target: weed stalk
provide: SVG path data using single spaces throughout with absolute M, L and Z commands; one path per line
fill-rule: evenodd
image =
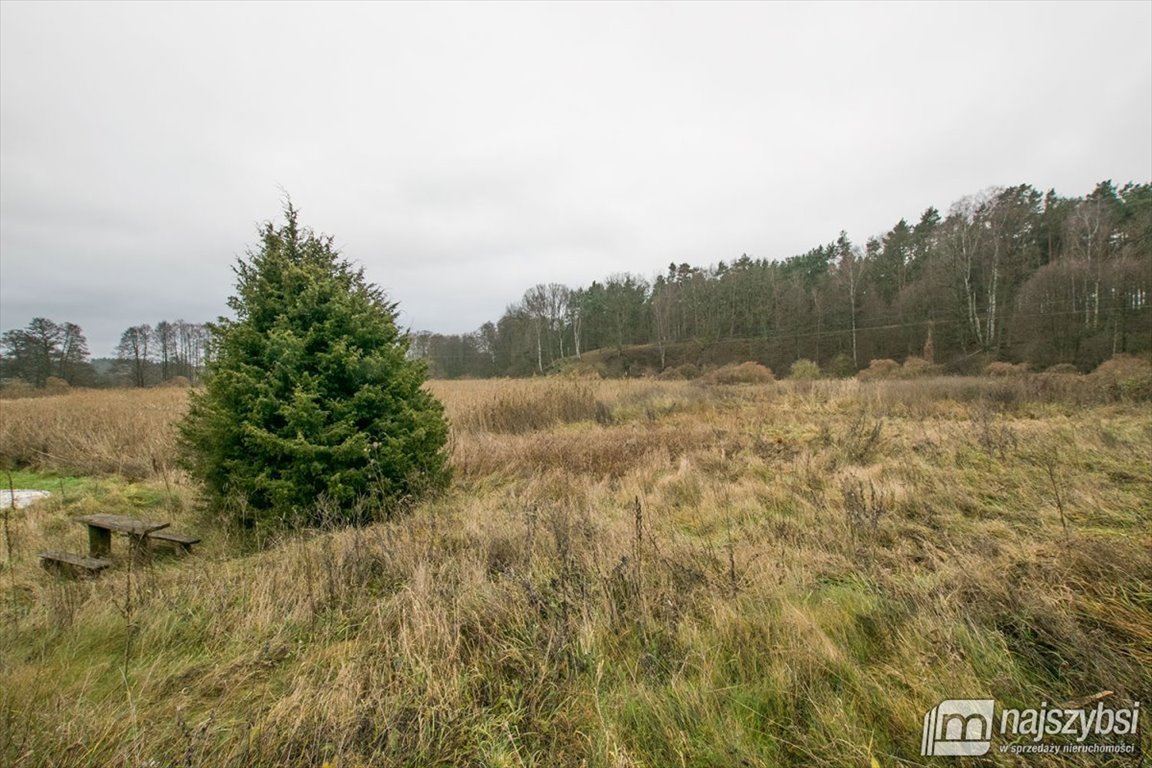
M 14 555 L 13 551 L 10 527 L 10 514 L 15 505 L 15 490 L 11 470 L 6 470 L 9 488 L 9 501 L 8 505 L 4 507 L 3 522 L 3 526 L 7 560 L 10 568 L 14 563 Z

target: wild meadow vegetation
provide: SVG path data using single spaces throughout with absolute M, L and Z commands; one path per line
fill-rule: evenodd
M 521 380 L 430 383 L 450 415 L 453 482 L 445 493 L 375 525 L 254 535 L 233 526 L 229 512 L 206 504 L 174 464 L 174 426 L 186 404 L 184 390 L 87 392 L 0 402 L 0 458 L 17 469 L 3 483 L 53 491 L 53 498 L 6 516 L 0 631 L 0 763 L 16 766 L 613 766 L 918 765 L 923 713 L 945 698 L 989 697 L 1018 708 L 1072 702 L 1109 690 L 1114 704 L 1149 700 L 1152 686 L 1152 412 L 1086 376 L 811 381 L 727 385 L 680 381 Z M 97 511 L 163 519 L 204 539 L 191 556 L 161 553 L 132 563 L 121 540 L 113 546 L 114 567 L 96 580 L 69 580 L 42 571 L 35 553 L 46 548 L 84 551 L 87 534 L 72 518 Z M 1107 758 L 988 755 L 983 761 L 1009 765 L 1103 765 Z

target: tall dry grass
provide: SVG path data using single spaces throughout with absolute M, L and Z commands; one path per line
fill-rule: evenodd
M 989 696 L 1013 707 L 1072 701 L 1107 689 L 1116 704 L 1148 699 L 1151 692 L 1152 488 L 1145 458 L 1152 452 L 1152 414 L 1132 402 L 1072 403 L 1012 380 L 823 381 L 721 387 L 682 382 L 433 382 L 454 424 L 454 489 L 401 519 L 360 529 L 288 533 L 258 549 L 197 508 L 192 487 L 108 478 L 15 516 L 17 550 L 5 570 L 0 635 L 6 674 L 0 690 L 0 762 L 15 765 L 653 766 L 687 765 L 916 765 L 923 712 L 947 697 Z M 121 548 L 113 571 L 95 582 L 69 582 L 42 574 L 33 555 L 40 548 L 82 548 L 83 531 L 72 515 L 132 507 L 205 534 L 204 548 L 191 558 L 160 557 L 129 573 Z M 1029 765 L 1098 765 L 1096 757 L 1037 757 Z M 44 412 L 21 411 L 22 430 L 39 419 L 49 440 L 59 440 Z M 129 401 L 112 400 L 125 420 L 153 417 Z M 988 761 L 1011 766 L 1020 758 L 991 754 Z M 44 407 L 65 413 L 72 404 L 42 400 Z
M 431 390 L 446 404 L 449 419 L 457 433 L 489 432 L 503 434 L 518 434 L 581 421 L 594 421 L 605 416 L 604 405 L 598 400 L 594 384 L 590 382 L 556 379 L 511 379 L 462 382 L 433 381 L 430 385 Z
M 677 446 L 709 439 L 711 420 L 736 409 L 776 402 L 791 408 L 826 410 L 860 406 L 881 415 L 931 417 L 971 403 L 983 403 L 1014 410 L 1049 405 L 1065 409 L 1116 402 L 1142 402 L 1140 385 L 1127 368 L 1123 379 L 1109 368 L 1099 376 L 1044 374 L 994 378 L 956 377 L 884 380 L 765 381 L 741 387 L 706 381 L 524 379 L 520 380 L 432 381 L 428 387 L 447 407 L 458 466 L 465 471 L 488 472 L 526 459 L 529 467 L 562 465 L 569 455 L 586 469 L 613 467 L 624 452 L 620 444 L 632 444 L 641 454 L 665 445 L 673 456 L 680 454 Z M 142 390 L 78 390 L 57 396 L 0 400 L 0 461 L 7 465 L 74 474 L 114 474 L 138 480 L 172 471 L 174 460 L 174 428 L 186 409 L 187 391 L 176 387 Z M 603 463 L 579 457 L 589 452 L 607 454 Z
M 174 462 L 174 425 L 183 415 L 187 402 L 187 392 L 172 387 L 139 391 L 123 390 L 79 390 L 57 396 L 20 399 L 0 399 L 0 461 L 9 466 L 20 466 L 76 474 L 117 474 L 133 479 L 141 479 L 155 475 Z

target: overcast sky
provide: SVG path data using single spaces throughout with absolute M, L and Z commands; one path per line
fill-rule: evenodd
M 126 326 L 165 319 L 206 320 L 223 313 L 234 283 L 230 265 L 255 241 L 258 222 L 277 217 L 285 189 L 310 227 L 327 234 L 402 306 L 401 322 L 416 329 L 464 333 L 499 315 L 533 283 L 558 281 L 576 287 L 624 270 L 652 277 L 673 261 L 703 265 L 741 255 L 781 259 L 833 239 L 842 228 L 860 242 L 907 218 L 991 186 L 1024 183 L 1070 195 L 1085 195 L 1099 180 L 1152 181 L 1152 3 L 898 4 L 335 4 L 18 3 L 0 2 L 0 327 L 10 330 L 38 315 L 82 325 L 94 356 L 109 355 Z

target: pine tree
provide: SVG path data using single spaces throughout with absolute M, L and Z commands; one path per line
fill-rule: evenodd
M 343 522 L 358 522 L 391 514 L 397 503 L 441 486 L 447 481 L 445 447 L 448 430 L 441 404 L 424 389 L 425 365 L 408 357 L 408 339 L 396 329 L 396 305 L 334 250 L 332 239 L 298 227 L 298 211 L 288 203 L 285 210 L 286 223 L 278 229 L 268 222 L 261 231 L 261 247 L 236 263 L 236 295 L 228 300 L 236 318 L 222 318 L 210 327 L 213 356 L 203 392 L 194 393 L 180 436 L 185 465 L 216 501 L 239 500 L 244 523 L 318 522 L 318 500 L 328 519 L 335 508 Z

